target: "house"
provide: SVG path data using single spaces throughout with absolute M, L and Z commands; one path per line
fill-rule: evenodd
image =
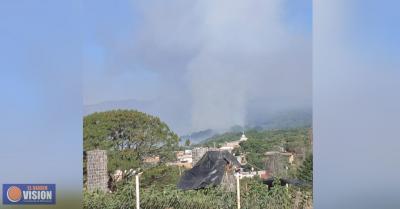
M 231 153 L 235 148 L 240 148 L 240 143 L 248 140 L 249 139 L 245 136 L 244 131 L 240 139 L 235 141 L 225 142 L 226 143 L 219 148 L 221 150 L 225 150 Z
M 182 162 L 169 162 L 165 164 L 168 166 L 175 166 L 182 167 L 188 169 L 192 168 L 192 163 Z
M 294 162 L 295 158 L 294 154 L 290 152 L 286 152 L 282 150 L 278 151 L 269 151 L 264 154 L 266 157 L 266 172 L 267 172 L 266 176 L 270 177 L 271 176 L 284 176 L 287 174 L 288 166 L 292 166 Z
M 223 146 L 219 148 L 219 149 L 223 151 L 227 151 L 231 153 L 233 151 L 234 147 L 232 146 Z
M 193 157 L 192 156 L 192 150 L 186 150 L 182 151 L 176 151 L 175 153 L 176 157 L 176 161 L 174 162 L 168 162 L 167 165 L 170 166 L 177 166 L 187 168 L 189 169 L 192 168 Z
M 220 150 L 216 148 L 202 147 L 197 147 L 192 150 L 192 162 L 194 166 L 203 156 L 203 155 L 209 151 L 216 151 Z
M 184 151 L 177 151 L 176 154 L 177 162 L 184 163 L 192 163 L 193 160 L 192 155 L 192 150 L 186 150 Z
M 234 189 L 236 188 L 231 188 L 235 181 L 234 172 L 240 169 L 240 164 L 232 154 L 227 151 L 223 151 L 210 151 L 206 152 L 200 160 L 194 165 L 192 169 L 185 171 L 180 180 L 178 184 L 178 188 L 183 190 L 200 189 L 210 186 L 214 186 L 221 185 L 226 186 L 230 190 Z

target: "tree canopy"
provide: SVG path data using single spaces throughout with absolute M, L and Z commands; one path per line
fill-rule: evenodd
M 191 145 L 191 141 L 188 139 L 186 139 L 185 142 L 185 146 L 189 147 Z
M 306 158 L 302 165 L 299 167 L 298 172 L 298 178 L 307 182 L 312 183 L 313 179 L 313 155 L 311 154 L 309 154 Z
M 281 147 L 290 152 L 297 154 L 303 155 L 311 152 L 312 147 L 310 143 L 310 128 L 305 128 L 282 129 L 272 130 L 263 130 L 251 129 L 246 131 L 247 141 L 240 143 L 240 147 L 233 150 L 233 154 L 245 153 L 247 162 L 250 164 L 263 169 L 265 168 L 265 152 L 270 151 L 280 151 L 276 148 Z M 214 143 L 218 146 L 230 141 L 239 140 L 242 133 L 240 132 L 229 132 L 223 134 L 217 135 L 209 139 L 204 141 L 203 146 L 207 146 L 212 147 Z
M 84 150 L 100 149 L 104 149 L 108 151 L 108 157 L 109 159 L 108 168 L 110 172 L 116 169 L 124 169 L 133 168 L 141 166 L 144 159 L 148 157 L 159 156 L 161 162 L 174 158 L 172 150 L 177 147 L 179 140 L 178 136 L 174 132 L 170 130 L 166 123 L 162 122 L 159 118 L 134 110 L 114 110 L 112 111 L 94 113 L 85 117 L 83 123 L 83 132 Z

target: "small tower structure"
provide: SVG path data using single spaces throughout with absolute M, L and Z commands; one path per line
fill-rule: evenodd
M 239 141 L 242 142 L 243 141 L 247 141 L 248 139 L 245 135 L 244 130 L 242 134 L 242 135 Z

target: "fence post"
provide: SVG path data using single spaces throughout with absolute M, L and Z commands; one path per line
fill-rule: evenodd
M 237 208 L 239 209 L 241 208 L 240 199 L 240 175 L 239 172 L 236 176 L 236 181 L 237 187 L 236 191 L 237 189 Z
M 140 209 L 140 203 L 139 188 L 139 175 L 141 174 L 136 174 L 135 177 L 135 182 L 136 190 L 135 188 L 136 196 L 136 209 Z

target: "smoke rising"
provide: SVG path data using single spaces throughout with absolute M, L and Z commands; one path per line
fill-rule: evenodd
M 113 55 L 109 60 L 109 71 L 118 74 L 122 71 L 135 71 L 144 69 L 158 74 L 159 92 L 154 98 L 159 107 L 148 111 L 158 115 L 179 132 L 186 132 L 202 130 L 210 128 L 220 130 L 236 125 L 245 125 L 251 121 L 258 120 L 272 112 L 284 109 L 311 107 L 311 34 L 294 32 L 285 18 L 286 1 L 278 0 L 263 1 L 259 0 L 249 1 L 231 0 L 211 1 L 213 0 L 193 1 L 173 0 L 175 1 L 158 1 L 134 3 L 132 8 L 137 15 L 137 24 L 125 44 L 106 44 Z M 129 88 L 141 88 L 132 84 Z M 126 98 L 135 98 L 135 95 L 130 95 Z

